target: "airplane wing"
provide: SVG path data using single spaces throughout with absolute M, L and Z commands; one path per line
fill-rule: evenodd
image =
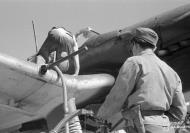
M 51 110 L 57 106 L 62 103 L 61 92 L 62 88 L 55 85 L 47 83 L 45 80 L 40 80 L 31 76 L 32 75 L 28 76 L 24 71 L 30 68 L 24 67 L 24 64 L 21 63 L 17 60 L 12 59 L 7 56 L 1 55 L 0 72 L 1 75 L 0 80 L 0 129 L 6 129 L 28 121 L 45 117 Z M 28 67 L 30 67 L 30 64 L 28 64 Z M 6 62 L 2 61 L 6 60 Z M 22 71 L 23 73 L 20 72 Z
M 2 54 L 0 54 L 0 115 L 0 131 L 4 130 L 22 123 L 38 119 L 45 118 L 53 112 L 55 108 L 62 105 L 63 101 L 62 92 L 62 84 L 60 79 L 57 74 L 54 70 L 48 70 L 46 74 L 42 76 L 39 74 L 40 66 L 31 62 L 24 61 L 17 59 L 13 57 Z M 110 75 L 106 74 L 84 75 L 73 78 L 73 76 L 64 74 L 65 80 L 68 90 L 68 95 L 71 97 L 76 97 L 76 101 L 77 105 L 89 103 L 91 100 L 91 98 L 95 99 L 102 95 L 103 95 L 109 91 L 110 86 L 112 86 L 114 82 L 114 78 Z

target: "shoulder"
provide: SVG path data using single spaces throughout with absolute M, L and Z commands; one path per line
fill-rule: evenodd
M 129 57 L 126 61 L 126 62 L 134 64 L 140 64 L 141 60 L 142 60 L 140 56 L 131 56 L 133 57 Z
M 139 66 L 140 62 L 140 61 L 139 57 L 135 56 L 131 56 L 133 57 L 130 57 L 124 62 L 123 67 L 126 68 L 134 68 Z
M 140 70 L 140 66 L 138 62 L 138 58 L 137 60 L 136 57 L 133 56 L 133 57 L 128 58 L 124 63 L 121 68 L 120 71 L 120 75 L 125 75 L 130 73 L 131 74 L 138 73 Z

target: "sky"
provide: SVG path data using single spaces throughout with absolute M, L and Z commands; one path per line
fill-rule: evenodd
M 190 3 L 189 0 L 0 0 L 0 52 L 13 56 L 17 58 L 24 59 L 36 53 L 35 48 L 35 44 L 32 25 L 32 20 L 34 21 L 37 40 L 37 45 L 41 46 L 47 36 L 48 31 L 55 26 L 62 26 L 64 27 L 73 33 L 75 33 L 81 29 L 89 26 L 99 33 L 103 33 L 115 30 L 124 28 L 154 16 L 164 12 L 186 4 Z

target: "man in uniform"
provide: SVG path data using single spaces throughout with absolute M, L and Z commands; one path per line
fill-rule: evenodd
M 106 98 L 104 102 L 98 111 L 97 116 L 102 118 L 107 119 L 117 113 L 122 111 L 122 115 L 126 122 L 126 126 L 125 130 L 130 133 L 170 133 L 168 132 L 174 133 L 174 129 L 169 127 L 170 123 L 169 117 L 174 121 L 179 122 L 184 120 L 187 112 L 187 109 L 183 93 L 182 92 L 182 86 L 181 81 L 177 73 L 169 66 L 164 62 L 157 57 L 154 53 L 158 39 L 158 35 L 152 29 L 139 27 L 132 32 L 131 48 L 133 56 L 127 59 L 121 68 L 115 84 Z M 165 115 L 167 113 L 170 117 Z
M 47 37 L 39 51 L 37 55 L 37 64 L 51 63 L 54 59 L 54 57 L 53 53 L 56 51 L 55 59 L 57 60 L 70 54 L 78 50 L 78 46 L 74 35 L 70 34 L 72 33 L 68 31 L 64 28 L 62 27 L 53 27 L 49 32 Z M 78 75 L 80 67 L 79 62 L 79 56 L 77 55 L 75 56 L 74 56 L 73 60 L 67 60 L 59 64 L 58 67 L 62 70 L 60 71 L 64 72 L 68 71 L 70 62 L 68 61 L 73 61 L 75 66 L 75 70 L 74 75 Z

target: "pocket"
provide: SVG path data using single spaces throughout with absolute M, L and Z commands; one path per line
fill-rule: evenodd
M 155 115 L 153 116 L 144 116 L 143 121 L 144 124 L 151 124 L 160 126 L 169 127 L 170 126 L 170 122 L 168 117 L 164 115 L 160 116 Z

